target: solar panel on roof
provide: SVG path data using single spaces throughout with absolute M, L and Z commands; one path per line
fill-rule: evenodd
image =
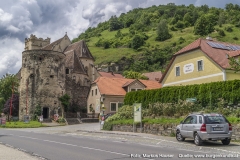
M 228 50 L 227 46 L 226 46 L 223 44 L 218 43 L 214 42 L 207 42 L 211 47 L 215 48 Z
M 240 50 L 240 46 L 232 45 L 229 46 L 229 47 L 234 50 Z

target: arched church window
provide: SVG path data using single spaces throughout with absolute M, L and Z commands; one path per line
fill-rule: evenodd
M 67 67 L 66 72 L 66 74 L 69 74 L 69 69 Z

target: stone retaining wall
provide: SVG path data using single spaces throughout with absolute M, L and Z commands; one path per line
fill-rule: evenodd
M 173 136 L 175 134 L 175 130 L 176 126 L 175 124 L 170 125 L 154 124 L 144 124 L 142 128 L 142 133 L 146 133 L 159 135 L 168 136 Z M 112 130 L 115 131 L 132 132 L 133 132 L 133 125 L 113 125 L 113 126 Z M 232 139 L 235 140 L 240 140 L 240 124 L 238 125 L 234 125 L 233 128 L 233 134 Z M 136 125 L 138 126 L 135 126 L 134 131 L 135 132 L 141 133 L 141 130 L 140 125 Z

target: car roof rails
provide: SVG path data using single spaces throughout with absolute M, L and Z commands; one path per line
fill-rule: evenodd
M 205 114 L 202 112 L 193 112 L 190 114 Z

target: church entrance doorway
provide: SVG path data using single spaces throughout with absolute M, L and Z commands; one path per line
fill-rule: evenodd
M 49 108 L 47 107 L 43 107 L 43 113 L 42 114 L 44 119 L 50 118 L 49 117 Z

